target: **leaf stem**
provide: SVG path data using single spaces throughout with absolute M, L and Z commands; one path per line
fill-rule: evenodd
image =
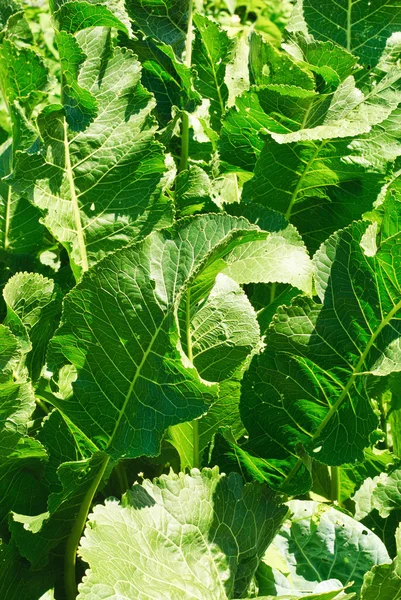
M 193 364 L 193 354 L 191 332 L 191 324 L 190 297 L 191 291 L 188 288 L 186 298 L 186 332 L 187 350 L 187 354 L 189 359 Z M 192 466 L 198 468 L 199 468 L 200 464 L 199 439 L 199 423 L 197 419 L 192 421 L 193 449 L 193 455 Z
M 116 476 L 120 487 L 121 495 L 125 493 L 128 490 L 129 486 L 128 480 L 125 468 L 123 463 L 120 461 L 116 467 L 115 470 Z
M 346 47 L 349 52 L 351 51 L 351 43 L 352 23 L 352 12 L 353 0 L 348 0 L 347 17 L 347 43 Z
M 330 467 L 331 485 L 331 491 L 330 493 L 332 501 L 337 502 L 340 506 L 341 502 L 341 486 L 340 471 L 340 467 L 334 466 L 336 467 Z
M 184 171 L 188 169 L 189 145 L 189 114 L 183 110 L 181 120 L 181 153 L 180 166 L 179 168 L 180 172 Z M 189 0 L 188 17 L 188 24 L 185 51 L 185 63 L 188 68 L 191 68 L 192 64 L 192 53 L 193 31 L 192 33 L 193 25 L 193 0 Z
M 87 492 L 81 505 L 76 519 L 67 541 L 64 560 L 64 577 L 66 600 L 75 600 L 77 595 L 76 572 L 76 559 L 78 546 L 94 496 L 101 481 L 108 465 L 110 459 L 107 455 L 100 465 L 98 473 Z

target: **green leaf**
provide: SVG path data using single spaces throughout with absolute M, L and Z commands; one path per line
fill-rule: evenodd
M 48 569 L 33 574 L 29 569 L 25 561 L 22 561 L 14 544 L 4 544 L 3 542 L 0 546 L 0 560 L 2 567 L 2 571 L 0 581 L 0 596 L 9 600 L 51 600 L 51 596 L 47 596 L 47 591 L 54 586 L 54 573 Z
M 252 88 L 237 98 L 235 107 L 230 108 L 223 122 L 219 146 L 222 160 L 229 165 L 234 165 L 246 171 L 252 171 L 264 145 L 264 139 L 261 135 L 273 131 L 285 134 L 289 132 L 298 130 L 311 113 L 314 103 L 319 103 L 318 95 L 313 90 L 304 90 L 293 85 L 275 84 L 270 84 L 259 88 Z
M 36 381 L 45 362 L 45 356 L 48 342 L 57 327 L 61 311 L 61 292 L 52 279 L 48 279 L 37 273 L 18 273 L 10 279 L 3 290 L 3 296 L 7 306 L 7 314 L 5 322 L 19 339 L 25 351 L 29 353 L 26 357 L 26 364 L 32 380 Z
M 283 525 L 268 550 L 261 564 L 257 575 L 261 594 L 271 593 L 276 595 L 287 594 L 299 595 L 321 591 L 338 590 L 345 586 L 351 592 L 359 592 L 366 572 L 376 564 L 389 563 L 390 559 L 384 545 L 378 537 L 361 524 L 347 515 L 328 505 L 310 501 L 294 500 L 287 503 L 292 515 Z
M 366 255 L 361 247 L 367 224 L 356 223 L 349 228 L 334 234 L 314 256 L 316 289 L 322 304 L 300 297 L 288 308 L 279 309 L 267 336 L 267 347 L 263 354 L 254 358 L 250 369 L 244 379 L 241 403 L 241 417 L 251 437 L 245 449 L 272 464 L 268 481 L 277 485 L 280 478 L 286 490 L 306 491 L 308 483 L 299 476 L 298 470 L 304 467 L 303 462 L 315 458 L 320 462 L 334 466 L 364 460 L 364 449 L 370 445 L 370 436 L 377 426 L 377 417 L 370 400 L 367 382 L 371 376 L 383 376 L 400 370 L 399 341 L 400 282 L 394 267 L 399 261 L 399 235 L 382 239 L 376 253 Z
M 191 319 L 191 328 L 193 363 L 202 378 L 211 381 L 223 381 L 231 376 L 260 342 L 260 333 L 255 314 L 247 297 L 239 285 L 225 275 L 218 275 L 214 286 L 205 302 L 195 311 Z
M 401 3 L 397 0 L 340 0 L 334 4 L 329 0 L 323 0 L 317 4 L 314 0 L 298 0 L 298 10 L 303 16 L 308 30 L 315 38 L 323 41 L 332 40 L 357 56 L 363 65 L 373 67 L 378 61 L 388 39 L 392 33 L 400 31 L 401 27 Z M 297 19 L 293 19 L 289 26 L 289 31 L 296 31 L 302 29 L 302 22 Z
M 314 90 L 315 86 L 315 81 L 313 76 L 308 69 L 297 63 L 290 54 L 280 51 L 267 41 L 258 33 L 252 32 L 250 36 L 250 46 L 249 65 L 253 83 L 259 86 L 273 83 L 274 84 L 290 85 L 297 86 L 306 90 Z
M 63 2 L 55 1 L 53 8 L 53 16 L 58 25 L 59 30 L 69 33 L 74 34 L 83 29 L 94 27 L 107 27 L 114 28 L 128 34 L 130 30 L 130 22 L 122 3 L 113 0 L 109 0 L 103 3 L 89 2 L 70 0 Z
M 177 450 L 180 456 L 182 471 L 193 465 L 195 454 L 201 456 L 217 431 L 220 427 L 229 425 L 242 433 L 243 428 L 239 415 L 240 382 L 243 372 L 244 364 L 248 357 L 261 343 L 259 329 L 255 313 L 249 301 L 239 285 L 225 275 L 220 274 L 216 277 L 216 282 L 208 297 L 191 313 L 190 329 L 192 358 L 195 366 L 203 379 L 220 382 L 219 395 L 206 414 L 195 422 L 188 422 L 170 427 L 165 437 Z M 193 446 L 196 438 L 198 447 Z
M 175 107 L 192 112 L 195 106 L 199 104 L 200 98 L 193 86 L 191 70 L 175 56 L 173 49 L 167 45 L 142 35 L 140 31 L 134 39 L 129 39 L 125 36 L 120 36 L 120 44 L 133 50 L 138 57 L 143 69 L 141 78 L 142 84 L 157 98 L 154 113 L 162 127 L 171 126 L 171 118 L 177 118 Z
M 227 33 L 211 20 L 198 14 L 194 14 L 194 21 L 196 28 L 195 42 L 193 49 L 193 63 L 196 70 L 195 86 L 202 97 L 210 101 L 210 107 L 209 111 L 211 124 L 216 131 L 220 130 L 222 116 L 225 111 L 228 98 L 228 90 L 225 80 L 227 65 L 233 58 L 235 46 L 235 42 L 228 37 Z
M 78 80 L 79 87 L 88 90 L 98 103 L 98 117 L 82 132 L 69 131 L 60 107 L 50 105 L 38 118 L 43 141 L 40 150 L 18 153 L 11 184 L 18 191 L 29 195 L 32 202 L 44 212 L 43 221 L 51 232 L 69 251 L 72 265 L 77 275 L 107 253 L 149 233 L 154 228 L 171 222 L 170 202 L 162 196 L 160 187 L 165 168 L 162 147 L 153 140 L 156 129 L 150 114 L 154 105 L 153 99 L 140 84 L 140 65 L 130 50 L 115 48 L 108 29 L 89 29 L 79 33 L 76 39 L 87 58 L 81 67 Z
M 338 86 L 342 82 L 356 70 L 357 59 L 354 55 L 330 41 L 319 41 L 308 39 L 301 35 L 297 35 L 293 44 L 286 44 L 287 50 L 302 59 L 307 64 L 303 65 L 301 61 L 300 65 L 311 70 L 314 73 L 321 76 L 327 85 L 325 91 L 334 91 Z
M 258 203 L 283 213 L 297 228 L 303 236 L 309 248 L 313 251 L 333 232 L 347 225 L 353 220 L 360 218 L 363 213 L 371 208 L 384 182 L 384 173 L 375 172 L 357 159 L 348 140 L 279 144 L 268 138 L 255 168 L 253 179 L 245 184 L 243 192 L 243 201 Z
M 401 470 L 397 469 L 388 474 L 384 472 L 372 479 L 368 478 L 354 496 L 358 518 L 362 518 L 375 508 L 383 519 L 387 518 L 393 510 L 401 509 Z
M 10 168 L 12 164 L 12 146 L 8 139 L 0 148 L 0 245 L 1 249 L 0 254 L 5 250 L 8 254 L 19 255 L 29 254 L 33 257 L 43 246 L 43 237 L 46 229 L 39 222 L 40 214 L 39 210 L 35 207 L 24 197 L 18 194 L 12 192 L 11 187 L 1 180 L 10 173 Z
M 88 90 L 81 87 L 78 83 L 79 70 L 87 57 L 80 47 L 75 37 L 68 33 L 62 31 L 57 33 L 55 38 L 60 58 L 62 77 L 62 100 L 66 116 L 66 119 L 71 131 L 80 131 L 85 129 L 97 116 L 98 105 L 95 97 Z
M 199 212 L 215 212 L 217 207 L 212 200 L 213 191 L 210 179 L 206 172 L 197 165 L 191 165 L 188 170 L 183 171 L 176 177 L 175 201 L 177 212 L 179 217 L 187 216 Z
M 272 133 L 272 138 L 281 143 L 287 143 L 301 141 L 323 140 L 349 137 L 369 132 L 373 126 L 382 122 L 390 116 L 393 110 L 397 109 L 399 102 L 399 92 L 401 81 L 401 75 L 398 68 L 395 68 L 384 74 L 378 69 L 377 75 L 371 82 L 371 86 L 364 93 L 356 87 L 354 77 L 350 76 L 342 82 L 333 95 L 331 102 L 323 119 L 312 126 L 304 126 L 299 130 L 289 134 Z
M 399 527 L 396 534 L 397 544 L 397 555 L 392 564 L 383 564 L 375 566 L 372 570 L 366 573 L 360 595 L 361 600 L 399 600 L 401 596 L 401 528 Z
M 188 25 L 189 9 L 190 0 L 127 0 L 126 4 L 127 10 L 134 24 L 134 31 L 138 28 L 147 36 L 151 37 L 157 41 L 172 47 L 176 56 L 181 58 L 185 45 Z
M 105 505 L 97 505 L 90 517 L 79 551 L 80 556 L 91 566 L 79 588 L 79 600 L 87 599 L 107 593 L 132 597 L 140 595 L 144 600 L 158 595 L 160 590 L 168 589 L 171 599 L 194 598 L 220 600 L 245 596 L 264 551 L 272 539 L 286 513 L 286 509 L 278 506 L 269 491 L 256 485 L 243 485 L 240 478 L 234 474 L 223 476 L 216 469 L 194 470 L 188 475 L 164 475 L 153 483 L 146 481 L 141 485 L 135 485 L 124 496 L 121 504 L 113 500 L 106 501 Z M 124 544 L 116 553 L 113 531 Z M 119 564 L 119 570 L 115 569 L 110 559 L 110 546 L 113 546 L 112 554 Z
M 182 220 L 170 230 L 155 232 L 140 244 L 114 254 L 88 273 L 84 280 L 65 299 L 62 325 L 52 342 L 52 352 L 48 358 L 50 367 L 57 371 L 65 364 L 74 364 L 79 376 L 73 384 L 73 397 L 58 402 L 58 407 L 101 449 L 107 448 L 114 457 L 152 455 L 158 452 L 162 433 L 168 426 L 198 417 L 206 411 L 216 392 L 214 388 L 201 382 L 197 372 L 183 355 L 175 316 L 180 306 L 189 300 L 191 307 L 208 295 L 218 272 L 224 272 L 241 284 L 244 280 L 274 279 L 280 275 L 280 268 L 276 263 L 283 247 L 291 248 L 292 244 L 277 233 L 265 233 L 246 221 L 223 215 L 209 215 Z M 294 257 L 298 256 L 302 268 L 309 269 L 307 255 L 297 239 L 294 243 Z M 288 269 L 290 279 L 299 277 L 296 264 L 292 262 L 292 270 Z M 236 245 L 244 245 L 242 255 Z M 88 314 L 92 315 L 90 325 L 87 320 Z M 146 430 L 141 426 L 145 421 L 148 425 Z M 182 331 L 183 344 L 187 338 Z
M 31 562 L 33 569 L 39 569 L 47 563 L 49 554 L 63 558 L 65 551 L 66 542 L 74 525 L 81 506 L 98 473 L 104 459 L 104 455 L 98 453 L 93 455 L 91 459 L 82 460 L 77 462 L 63 462 L 59 467 L 57 473 L 62 486 L 62 490 L 51 494 L 48 499 L 47 511 L 39 515 L 31 516 L 13 512 L 9 526 L 13 539 L 16 543 L 21 554 Z

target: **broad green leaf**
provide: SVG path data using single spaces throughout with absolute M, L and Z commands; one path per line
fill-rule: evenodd
M 15 152 L 19 149 L 28 148 L 35 138 L 36 133 L 27 120 L 48 83 L 48 74 L 43 59 L 29 47 L 18 47 L 9 39 L 3 38 L 0 44 L 0 91 L 6 102 L 7 112 L 12 124 L 12 140 L 7 140 L 0 148 L 0 179 L 6 177 L 12 171 Z M 6 252 L 14 255 L 35 254 L 42 245 L 45 229 L 39 222 L 40 213 L 20 194 L 13 193 L 11 188 L 4 181 L 0 181 L 0 248 Z
M 35 405 L 35 401 L 32 386 L 22 376 L 18 376 L 20 371 L 21 351 L 18 341 L 7 327 L 1 324 L 0 329 L 1 370 L 0 377 L 0 433 L 1 437 L 0 458 L 0 533 L 7 525 L 8 514 L 10 510 L 25 511 L 41 509 L 43 504 L 43 487 L 40 481 L 43 473 L 43 468 L 47 457 L 44 447 L 36 440 L 28 437 L 28 428 Z
M 194 20 L 196 28 L 195 41 L 193 51 L 193 62 L 196 73 L 194 84 L 201 96 L 211 102 L 209 112 L 211 125 L 218 132 L 220 128 L 222 116 L 225 111 L 228 98 L 228 89 L 225 80 L 227 64 L 233 59 L 235 43 L 214 21 L 195 13 Z
M 373 67 L 378 61 L 388 39 L 393 32 L 400 31 L 401 27 L 401 3 L 397 0 L 343 0 L 333 3 L 329 0 L 323 0 L 317 4 L 314 0 L 298 0 L 297 12 L 289 26 L 289 31 L 297 31 L 306 25 L 308 32 L 321 41 L 332 40 L 357 56 L 363 65 Z M 304 26 L 297 16 L 303 13 Z
M 381 564 L 376 566 L 370 571 L 366 573 L 360 595 L 361 600 L 399 600 L 401 596 L 401 528 L 399 527 L 396 534 L 397 546 L 397 555 L 392 564 Z
M 122 2 L 111 0 L 104 2 L 91 2 L 71 0 L 62 1 L 56 0 L 51 1 L 53 17 L 60 31 L 74 34 L 83 29 L 94 27 L 108 27 L 117 29 L 125 33 L 130 32 L 130 22 L 125 10 Z
M 54 572 L 48 569 L 34 573 L 28 569 L 27 562 L 22 560 L 14 544 L 10 544 L 0 543 L 0 550 L 1 575 L 0 580 L 0 597 L 9 600 L 51 600 L 51 596 L 47 596 L 47 592 L 54 586 Z
M 397 469 L 389 473 L 382 473 L 372 479 L 368 478 L 361 487 L 355 494 L 354 499 L 356 506 L 357 517 L 361 519 L 374 509 L 376 509 L 382 518 L 387 518 L 393 510 L 401 509 L 401 470 Z
M 36 381 L 45 362 L 45 356 L 48 342 L 57 327 L 61 311 L 61 291 L 55 284 L 53 280 L 48 279 L 37 273 L 19 273 L 12 277 L 8 282 L 3 291 L 3 296 L 7 306 L 7 314 L 5 322 L 19 339 L 25 351 L 29 353 L 26 357 L 26 363 L 31 378 Z
M 33 206 L 26 198 L 18 194 L 12 192 L 11 187 L 1 180 L 9 174 L 12 163 L 12 144 L 7 140 L 0 148 L 0 246 L 2 251 L 9 254 L 18 255 L 30 254 L 31 256 L 38 252 L 42 247 L 45 228 L 39 222 L 40 214 L 37 208 Z
M 376 252 L 367 256 L 361 247 L 367 226 L 360 221 L 332 236 L 314 256 L 316 288 L 321 304 L 300 296 L 289 308 L 279 309 L 266 338 L 267 347 L 263 354 L 254 358 L 249 371 L 245 376 L 241 404 L 241 417 L 251 437 L 245 448 L 272 465 L 267 480 L 276 485 L 280 480 L 287 490 L 304 490 L 309 484 L 299 476 L 298 470 L 305 467 L 303 462 L 315 458 L 320 462 L 333 465 L 363 461 L 365 448 L 370 445 L 370 437 L 379 423 L 370 399 L 367 383 L 371 376 L 383 376 L 400 370 L 399 345 L 400 282 L 395 267 L 400 261 L 399 233 L 391 238 L 383 234 Z
M 155 227 L 168 224 L 172 218 L 169 201 L 162 197 L 160 186 L 165 169 L 162 148 L 154 141 L 155 127 L 150 114 L 154 105 L 153 99 L 140 84 L 140 65 L 130 50 L 115 48 L 108 29 L 95 28 L 80 32 L 77 37 L 80 49 L 87 57 L 81 67 L 78 80 L 79 87 L 88 90 L 98 103 L 98 116 L 84 131 L 76 132 L 69 130 L 60 106 L 49 106 L 38 118 L 43 141 L 39 151 L 19 152 L 10 184 L 18 191 L 29 195 L 32 202 L 44 212 L 43 221 L 51 232 L 67 249 L 76 273 L 86 269 L 107 253 L 149 233 Z
M 272 133 L 272 137 L 280 143 L 287 143 L 301 141 L 326 140 L 338 138 L 345 138 L 369 132 L 371 128 L 387 119 L 398 106 L 401 81 L 401 75 L 397 66 L 384 73 L 379 67 L 372 74 L 369 88 L 363 91 L 356 87 L 354 76 L 349 76 L 341 83 L 332 96 L 331 102 L 323 119 L 319 120 L 316 124 L 303 126 L 300 130 L 288 134 Z
M 253 83 L 259 86 L 270 84 L 294 85 L 307 90 L 315 90 L 315 81 L 313 76 L 308 69 L 297 63 L 290 54 L 279 50 L 269 43 L 265 41 L 261 35 L 253 31 L 250 36 L 250 46 L 249 65 Z
M 190 474 L 164 475 L 153 483 L 146 481 L 141 485 L 135 485 L 124 496 L 121 504 L 112 499 L 95 507 L 82 540 L 79 555 L 91 566 L 79 588 L 79 600 L 95 599 L 105 594 L 149 599 L 160 594 L 160 590 L 167 590 L 170 599 L 197 598 L 219 600 L 245 596 L 260 560 L 286 513 L 286 509 L 278 506 L 269 491 L 256 485 L 243 485 L 240 477 L 234 474 L 223 476 L 216 469 L 192 470 Z M 115 534 L 124 544 L 116 547 Z M 112 563 L 118 561 L 118 570 Z
M 277 595 L 286 594 L 300 595 L 340 589 L 346 585 L 349 592 L 359 592 L 366 572 L 375 565 L 390 562 L 386 548 L 378 537 L 361 524 L 347 515 L 328 505 L 310 501 L 293 500 L 287 503 L 292 515 L 283 525 L 269 548 L 259 568 L 258 578 L 261 594 L 271 593 Z
M 133 22 L 134 30 L 139 29 L 147 36 L 152 38 L 157 41 L 172 47 L 177 57 L 181 57 L 184 50 L 187 34 L 189 11 L 189 0 L 127 0 L 126 3 L 127 10 Z
M 60 58 L 62 77 L 62 100 L 68 125 L 71 131 L 79 131 L 83 130 L 96 118 L 98 109 L 97 101 L 93 94 L 78 84 L 78 78 L 80 69 L 86 58 L 75 37 L 68 33 L 62 31 L 57 33 L 55 38 Z
M 205 171 L 197 165 L 191 165 L 188 170 L 183 171 L 179 173 L 175 181 L 176 188 L 175 191 L 175 202 L 178 215 L 180 217 L 188 216 L 200 212 L 215 212 L 217 208 L 212 199 L 213 193 L 211 180 Z
M 379 172 L 369 169 L 357 159 L 352 148 L 351 140 L 340 140 L 285 144 L 278 144 L 271 139 L 267 139 L 255 168 L 253 179 L 245 184 L 242 199 L 246 202 L 255 202 L 283 213 L 297 228 L 303 236 L 309 248 L 314 251 L 331 233 L 349 224 L 352 220 L 360 218 L 363 213 L 371 209 L 384 182 L 383 164 Z
M 260 334 L 255 313 L 247 297 L 239 285 L 225 275 L 217 275 L 216 283 L 205 302 L 195 310 L 191 318 L 191 331 L 193 362 L 202 378 L 211 381 L 224 381 L 231 376 L 260 342 Z
M 156 101 L 154 113 L 162 127 L 172 126 L 171 119 L 176 118 L 175 107 L 192 112 L 200 100 L 198 92 L 194 89 L 191 70 L 175 56 L 173 49 L 169 46 L 145 36 L 141 36 L 140 31 L 133 39 L 129 39 L 125 36 L 120 36 L 120 44 L 133 50 L 138 57 L 143 69 L 141 80 L 143 85 L 154 94 Z
M 104 460 L 104 455 L 97 453 L 92 458 L 75 462 L 63 462 L 59 467 L 57 473 L 62 486 L 61 491 L 55 491 L 48 497 L 48 504 L 46 512 L 33 516 L 13 512 L 9 526 L 13 539 L 16 543 L 21 554 L 31 562 L 33 570 L 44 566 L 48 561 L 48 556 L 51 551 L 53 556 L 63 557 L 67 540 L 75 523 L 81 505 L 84 501 L 89 489 L 97 478 L 100 469 Z
M 326 84 L 324 91 L 334 91 L 338 86 L 342 82 L 356 70 L 357 58 L 352 54 L 340 46 L 330 41 L 318 41 L 308 39 L 301 35 L 298 35 L 293 44 L 286 44 L 287 51 L 297 57 L 300 62 L 299 65 L 322 77 Z
M 203 379 L 220 382 L 219 396 L 212 404 L 206 414 L 195 422 L 188 422 L 170 427 L 165 437 L 177 450 L 180 456 L 182 470 L 193 465 L 196 452 L 201 457 L 214 435 L 221 426 L 229 426 L 242 433 L 243 428 L 239 415 L 240 382 L 245 362 L 249 355 L 257 349 L 261 342 L 256 315 L 249 301 L 239 285 L 225 275 L 219 274 L 216 279 L 216 283 L 206 300 L 191 313 L 190 329 L 193 363 Z M 194 439 L 197 439 L 197 447 L 194 447 Z
M 270 84 L 259 89 L 252 88 L 237 98 L 235 106 L 229 109 L 223 122 L 219 147 L 222 161 L 228 165 L 233 165 L 247 171 L 252 171 L 264 145 L 264 139 L 261 135 L 273 131 L 284 133 L 299 129 L 310 113 L 314 102 L 318 97 L 314 91 L 306 90 L 290 85 Z
M 50 367 L 57 372 L 64 364 L 74 364 L 79 378 L 72 384 L 73 396 L 58 402 L 58 407 L 101 449 L 107 448 L 113 457 L 153 455 L 158 452 L 162 433 L 168 426 L 201 416 L 214 398 L 216 390 L 201 381 L 195 368 L 184 357 L 179 340 L 176 315 L 180 305 L 184 308 L 189 300 L 191 307 L 208 295 L 219 272 L 225 273 L 241 284 L 245 280 L 273 280 L 281 275 L 279 257 L 284 248 L 294 252 L 294 261 L 287 271 L 290 278 L 299 279 L 299 266 L 308 286 L 308 256 L 297 238 L 292 242 L 276 232 L 269 234 L 249 224 L 246 220 L 222 215 L 209 215 L 181 220 L 175 227 L 161 232 L 155 232 L 141 243 L 116 253 L 91 270 L 84 279 L 65 299 L 62 324 L 52 342 L 52 351 L 48 358 Z M 183 330 L 181 335 L 184 345 L 188 337 Z M 239 254 L 238 244 L 245 246 L 243 253 Z M 142 429 L 145 421 L 148 429 Z

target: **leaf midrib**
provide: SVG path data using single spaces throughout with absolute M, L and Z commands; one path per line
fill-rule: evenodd
M 64 138 L 65 160 L 65 169 L 69 186 L 71 202 L 76 230 L 78 245 L 82 263 L 82 270 L 87 271 L 89 267 L 86 248 L 84 233 L 81 220 L 80 209 L 76 192 L 72 166 L 71 161 L 68 137 L 67 121 L 64 117 Z

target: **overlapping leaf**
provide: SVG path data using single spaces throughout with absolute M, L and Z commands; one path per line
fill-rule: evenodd
M 44 223 L 56 238 L 66 246 L 77 271 L 84 270 L 108 252 L 124 245 L 138 237 L 149 233 L 153 228 L 169 222 L 171 218 L 169 203 L 161 194 L 160 183 L 165 169 L 162 149 L 154 140 L 155 127 L 150 114 L 154 105 L 153 99 L 140 85 L 140 65 L 129 50 L 115 48 L 107 28 L 80 31 L 76 38 L 69 38 L 81 54 L 87 57 L 80 67 L 79 77 L 72 98 L 82 97 L 80 90 L 87 90 L 86 96 L 94 99 L 98 107 L 96 119 L 82 131 L 72 131 L 67 127 L 61 107 L 49 106 L 38 119 L 43 141 L 39 150 L 33 149 L 18 155 L 11 183 L 14 189 L 29 195 L 32 202 L 44 212 Z M 74 120 L 74 129 L 83 127 L 86 122 L 81 117 L 87 113 L 83 104 L 78 111 L 78 119 L 68 108 L 72 102 L 69 94 L 65 108 L 69 121 Z
M 225 273 L 238 282 L 257 280 L 270 281 L 280 277 L 302 279 L 307 287 L 310 283 L 308 256 L 298 238 L 291 241 L 278 232 L 270 234 L 261 231 L 244 220 L 224 215 L 209 215 L 183 220 L 170 230 L 152 234 L 142 243 L 114 254 L 90 271 L 83 281 L 65 299 L 62 325 L 53 341 L 53 352 L 49 358 L 52 368 L 56 370 L 71 362 L 77 370 L 78 378 L 73 384 L 74 393 L 71 398 L 59 401 L 58 406 L 101 449 L 107 448 L 114 457 L 157 454 L 162 432 L 171 425 L 198 417 L 206 411 L 216 392 L 214 388 L 204 384 L 190 363 L 185 364 L 179 348 L 179 333 L 175 316 L 180 305 L 192 307 L 208 295 L 218 272 Z M 279 263 L 284 247 L 293 250 L 294 263 Z M 181 337 L 184 346 L 188 339 L 186 332 L 182 330 Z
M 300 297 L 288 308 L 279 309 L 267 337 L 267 348 L 263 354 L 255 358 L 244 382 L 241 412 L 244 423 L 250 433 L 249 449 L 266 461 L 267 479 L 276 485 L 281 484 L 292 490 L 308 487 L 307 478 L 298 477 L 306 454 L 327 464 L 336 465 L 364 460 L 363 449 L 369 445 L 370 435 L 377 426 L 377 417 L 371 404 L 367 385 L 370 375 L 383 376 L 400 369 L 399 344 L 400 281 L 396 267 L 400 260 L 399 233 L 390 236 L 384 226 L 379 247 L 365 253 L 363 248 L 367 225 L 362 222 L 331 236 L 315 256 L 316 286 L 322 304 Z M 399 202 L 389 205 L 389 210 L 399 209 Z
M 146 481 L 142 485 L 136 485 L 125 494 L 121 504 L 111 500 L 104 505 L 97 505 L 89 518 L 89 525 L 81 542 L 80 555 L 91 566 L 79 588 L 78 598 L 82 600 L 112 593 L 129 597 L 139 596 L 148 600 L 167 588 L 170 599 L 199 598 L 212 600 L 245 597 L 256 569 L 265 549 L 273 538 L 286 513 L 286 508 L 279 507 L 268 491 L 255 485 L 243 485 L 238 475 L 223 476 L 216 469 L 194 470 L 189 474 L 163 476 L 153 483 Z M 116 553 L 115 542 L 116 532 L 122 543 L 121 552 Z
M 376 535 L 354 519 L 330 506 L 309 501 L 294 500 L 287 503 L 293 517 L 285 522 L 268 550 L 259 568 L 258 577 L 261 593 L 280 596 L 281 594 L 298 595 L 316 593 L 320 591 L 338 590 L 347 586 L 347 591 L 359 593 L 365 573 L 375 565 L 390 563 L 390 558 L 384 545 Z

